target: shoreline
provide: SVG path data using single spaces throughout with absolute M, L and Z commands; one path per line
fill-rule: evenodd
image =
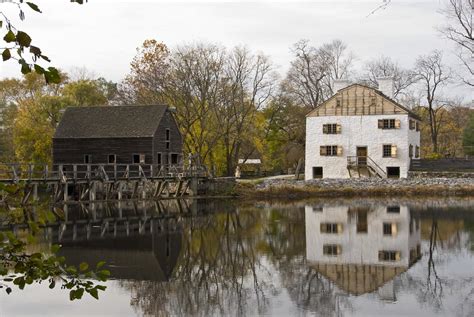
M 405 197 L 422 196 L 426 197 L 433 196 L 474 196 L 474 178 L 435 178 L 387 179 L 361 178 L 363 179 L 325 179 L 305 181 L 301 180 L 278 179 L 241 182 L 237 182 L 235 188 L 236 197 L 253 199 L 256 198 L 320 198 L 361 197 Z

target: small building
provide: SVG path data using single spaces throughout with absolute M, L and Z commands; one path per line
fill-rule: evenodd
M 324 178 L 379 177 L 407 177 L 411 160 L 420 158 L 420 118 L 409 109 L 393 100 L 393 79 L 379 79 L 379 90 L 360 84 L 353 84 L 340 80 L 335 83 L 335 94 L 308 114 L 306 120 L 305 179 Z
M 53 137 L 53 164 L 155 164 L 159 165 L 178 164 L 182 162 L 182 152 L 183 140 L 171 108 L 164 105 L 147 105 L 145 106 L 112 106 L 90 107 L 70 107 L 66 109 Z

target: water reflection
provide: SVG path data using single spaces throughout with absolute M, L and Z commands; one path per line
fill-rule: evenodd
M 362 205 L 316 206 L 306 205 L 305 210 L 306 234 L 306 253 L 308 264 L 325 277 L 337 285 L 340 290 L 353 295 L 359 295 L 376 291 L 381 299 L 395 301 L 396 297 L 394 286 L 392 282 L 394 278 L 407 270 L 421 257 L 420 234 L 420 220 L 411 216 L 408 206 L 390 205 Z
M 64 217 L 46 230 L 45 240 L 62 244 L 62 253 L 69 263 L 107 261 L 114 280 L 109 288 L 115 297 L 108 302 L 107 293 L 97 304 L 91 303 L 82 308 L 84 314 L 101 315 L 119 301 L 128 303 L 137 315 L 161 316 L 264 315 L 319 315 L 323 316 L 352 315 L 408 315 L 431 316 L 435 314 L 467 316 L 474 315 L 474 275 L 472 269 L 474 265 L 474 204 L 469 200 L 441 201 L 403 201 L 359 200 L 322 202 L 276 203 L 196 200 L 182 201 L 168 200 L 157 205 L 153 202 L 124 202 L 116 204 L 77 205 L 55 211 Z M 24 306 L 18 304 L 8 315 L 22 314 Z M 62 310 L 56 315 L 64 315 L 68 310 Z M 23 303 L 25 298 L 19 298 L 17 303 Z M 68 307 L 62 303 L 57 308 Z

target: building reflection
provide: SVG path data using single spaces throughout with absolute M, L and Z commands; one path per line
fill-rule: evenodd
M 308 264 L 318 272 L 331 281 L 341 290 L 351 295 L 359 295 L 376 291 L 381 299 L 392 301 L 396 300 L 395 288 L 393 284 L 393 279 L 408 269 L 421 258 L 420 241 L 420 220 L 412 217 L 407 206 L 391 205 L 338 205 L 305 206 L 306 246 L 306 255 Z

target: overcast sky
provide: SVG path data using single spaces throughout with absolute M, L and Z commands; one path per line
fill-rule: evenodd
M 309 39 L 314 46 L 337 38 L 343 40 L 355 54 L 360 64 L 369 59 L 382 55 L 390 56 L 406 67 L 410 67 L 419 54 L 426 54 L 435 49 L 443 50 L 447 59 L 453 68 L 459 67 L 452 56 L 453 46 L 439 35 L 435 28 L 444 22 L 439 12 L 444 0 L 393 0 L 388 8 L 369 16 L 370 12 L 380 4 L 383 0 L 344 0 L 271 1 L 267 0 L 241 1 L 208 1 L 196 0 L 180 1 L 150 0 L 146 1 L 118 0 L 91 0 L 84 6 L 73 4 L 66 0 L 36 0 L 44 14 L 27 12 L 26 20 L 18 25 L 32 35 L 35 45 L 41 47 L 51 59 L 54 66 L 67 70 L 76 67 L 85 67 L 98 75 L 114 81 L 120 81 L 129 70 L 129 64 L 137 49 L 145 39 L 152 38 L 162 41 L 170 47 L 186 42 L 199 41 L 215 42 L 229 47 L 244 44 L 254 51 L 260 51 L 270 56 L 281 74 L 285 72 L 292 57 L 290 47 L 299 39 Z M 19 66 L 13 63 L 0 63 L 0 77 L 18 76 Z M 9 6 L 8 12 L 18 15 L 12 4 L 0 4 L 3 8 Z M 457 88 L 457 92 L 473 97 L 469 90 Z

